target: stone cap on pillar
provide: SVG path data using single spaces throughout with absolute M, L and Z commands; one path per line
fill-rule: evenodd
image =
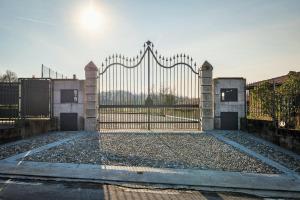
M 211 64 L 207 61 L 205 61 L 202 66 L 202 70 L 213 70 L 213 68 Z
M 85 68 L 85 71 L 98 71 L 98 69 L 96 65 L 91 61 L 85 66 L 84 70 Z

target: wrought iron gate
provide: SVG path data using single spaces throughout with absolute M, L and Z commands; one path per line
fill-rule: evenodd
M 98 86 L 99 90 L 99 115 L 98 120 L 100 129 L 196 129 L 200 129 L 199 110 L 199 72 L 196 63 L 194 63 L 192 58 L 184 54 L 178 54 L 171 57 L 166 57 L 159 55 L 150 41 L 146 41 L 143 48 L 136 57 L 130 58 L 117 54 L 107 57 L 99 70 Z

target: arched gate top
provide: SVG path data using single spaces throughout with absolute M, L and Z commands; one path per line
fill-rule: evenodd
M 148 41 L 143 44 L 144 50 L 140 50 L 139 54 L 135 57 L 130 58 L 123 56 L 125 55 L 117 54 L 113 54 L 113 55 L 106 58 L 105 57 L 105 62 L 102 63 L 102 70 L 99 70 L 99 75 L 103 75 L 110 67 L 117 66 L 122 66 L 126 68 L 133 68 L 138 67 L 145 58 L 147 54 L 152 56 L 157 64 L 161 67 L 164 68 L 173 68 L 177 66 L 182 66 L 187 67 L 195 74 L 199 75 L 199 74 L 196 62 L 194 62 L 193 58 L 188 55 L 184 54 L 177 54 L 170 57 L 160 56 L 162 55 L 158 54 L 157 50 L 154 50 L 154 46 L 152 42 L 150 41 Z

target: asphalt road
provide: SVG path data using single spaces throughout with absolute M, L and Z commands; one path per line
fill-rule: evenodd
M 146 189 L 136 189 L 111 185 L 92 184 L 64 183 L 57 182 L 25 181 L 21 181 L 9 179 L 2 179 L 0 182 L 0 199 L 7 200 L 38 200 L 42 199 L 51 200 L 63 199 L 78 200 L 89 200 L 87 199 L 96 200 L 157 200 L 161 199 L 178 200 L 187 200 L 191 199 L 198 200 L 221 200 L 238 199 L 242 200 L 259 199 L 259 198 L 246 195 L 229 193 L 204 192 L 194 191 L 172 190 Z

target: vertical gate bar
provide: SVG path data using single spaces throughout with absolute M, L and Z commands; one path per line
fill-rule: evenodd
M 180 66 L 180 86 L 179 84 L 180 92 L 180 104 L 183 105 L 184 101 L 183 103 L 184 99 L 183 92 L 183 69 L 182 64 L 178 65 Z M 184 108 L 182 107 L 179 109 L 181 110 L 180 115 L 180 117 L 183 117 Z M 182 54 L 180 54 L 180 63 L 182 63 Z M 183 124 L 181 122 L 180 124 L 180 128 L 182 128 Z
M 119 105 L 122 105 L 121 101 L 122 97 L 122 66 L 121 68 L 119 64 L 118 66 L 119 66 L 118 72 L 119 70 L 119 80 L 118 78 L 119 82 L 118 95 L 119 95 L 118 97 Z M 119 118 L 118 120 L 119 122 L 122 121 L 122 108 L 120 108 L 122 107 L 118 108 Z M 120 122 L 118 125 L 118 129 L 121 129 L 122 128 L 122 124 Z M 118 56 L 119 58 L 118 64 L 119 63 L 123 62 L 121 60 L 121 55 Z
M 118 72 L 119 77 L 118 82 L 119 80 L 118 95 L 119 95 L 118 98 L 119 103 L 117 104 L 122 105 L 121 101 L 122 95 L 122 88 L 121 90 L 122 84 L 122 68 L 119 64 L 118 66 L 118 68 L 119 74 Z M 122 108 L 120 108 L 122 107 L 118 108 L 119 117 L 118 121 L 119 119 L 119 122 L 123 121 L 122 120 Z M 120 123 L 118 124 L 118 129 L 121 129 L 122 127 L 122 123 Z M 119 55 L 118 57 L 119 59 L 118 63 L 121 63 L 121 56 Z
M 155 80 L 154 82 L 155 77 L 154 66 L 154 55 L 152 51 L 151 60 L 152 58 L 151 70 L 152 74 L 151 79 L 152 77 L 151 85 L 152 83 L 151 87 L 151 91 L 152 95 L 151 100 L 152 98 L 152 104 L 153 106 L 154 104 L 155 95 L 154 92 L 154 86 Z M 156 120 L 156 113 L 154 107 L 152 106 L 151 110 L 152 114 L 152 118 L 151 121 L 152 122 Z M 150 128 L 153 129 L 153 124 L 151 123 Z M 154 51 L 154 48 L 151 49 Z
M 175 93 L 177 97 L 177 103 L 181 104 L 180 103 L 180 97 L 178 83 L 179 85 L 179 71 L 178 73 L 179 69 L 178 68 L 179 66 L 177 65 L 175 70 L 176 78 L 175 82 L 176 86 L 176 88 L 177 92 Z M 176 63 L 178 63 L 178 53 L 176 56 Z M 178 108 L 179 110 L 178 115 L 180 118 L 180 108 Z M 178 125 L 178 128 L 180 128 L 180 125 Z
M 172 99 L 172 91 L 171 82 L 172 72 L 172 68 L 167 68 L 168 72 L 169 70 L 168 75 L 168 85 L 169 91 L 168 95 L 170 99 L 168 103 L 168 105 L 172 105 L 173 103 L 171 97 Z M 166 115 L 166 122 L 170 122 L 169 121 L 167 117 L 168 115 L 172 115 L 172 108 L 168 107 Z M 169 61 L 168 66 L 170 67 L 171 65 L 171 61 L 169 57 Z M 169 129 L 172 125 L 172 123 L 168 123 L 169 125 Z
M 203 82 L 201 71 L 200 67 L 199 69 L 198 67 L 198 83 L 197 81 L 198 88 L 198 92 L 197 90 L 198 94 L 198 103 L 200 105 L 196 108 L 198 108 L 198 114 L 197 112 L 198 116 L 198 129 L 200 130 L 202 129 L 201 125 L 202 127 L 202 123 L 200 113 L 200 109 L 202 109 L 201 107 L 200 92 L 199 90 L 201 86 L 200 87 L 201 80 L 201 78 Z
M 97 109 L 98 113 L 96 123 L 97 123 L 96 126 L 97 130 L 99 127 L 99 120 L 100 116 L 99 118 L 100 114 L 99 108 L 100 98 L 100 82 L 101 84 L 100 79 L 100 67 L 98 68 L 97 81 L 97 97 L 96 97 L 98 101 L 96 102 L 98 102 Z
M 178 103 L 177 102 L 176 89 L 175 83 L 176 85 L 176 79 L 175 81 L 176 77 L 176 71 L 175 67 L 178 68 L 176 67 L 177 66 L 173 67 L 173 86 L 174 100 L 174 104 Z M 176 109 L 174 106 L 173 111 L 173 116 L 176 116 Z M 177 64 L 175 62 L 175 56 L 173 56 L 173 65 Z M 174 123 L 174 129 L 175 127 L 176 123 L 175 125 Z
M 107 75 L 108 89 L 108 93 L 109 99 L 108 97 L 107 105 L 111 105 L 111 101 L 112 97 L 111 92 L 111 79 L 108 79 L 109 76 L 112 70 L 110 69 L 112 68 L 108 68 Z M 109 116 L 106 116 L 106 121 L 110 120 L 111 116 L 112 116 L 112 112 L 111 108 L 107 108 L 107 113 L 108 113 L 107 115 Z M 111 123 L 110 123 L 108 124 L 107 124 L 110 129 L 111 127 Z M 107 64 L 110 64 L 110 59 L 109 57 L 109 63 Z
M 99 66 L 98 71 L 98 78 L 99 80 L 98 89 L 99 87 L 98 92 L 99 90 L 98 95 L 98 118 L 97 123 L 98 127 L 98 131 L 100 131 L 100 120 L 101 112 L 100 114 L 101 110 L 100 105 L 101 101 L 101 97 L 103 94 L 101 96 L 101 89 L 104 89 L 102 88 L 103 86 L 103 79 L 101 79 L 101 74 L 100 74 L 104 67 L 103 68 L 103 64 L 102 63 L 102 67 L 101 70 Z
M 158 98 L 159 98 L 158 93 L 158 89 L 157 85 L 159 85 L 160 78 L 158 76 L 157 61 L 155 63 L 155 74 L 156 72 L 155 84 L 154 88 L 156 89 L 154 89 L 155 93 L 155 99 L 156 101 L 155 100 L 156 105 L 159 105 Z M 159 109 L 155 109 L 156 112 L 158 117 L 156 118 L 159 118 Z M 157 60 L 157 50 L 155 54 L 156 58 Z M 157 128 L 157 125 L 155 125 L 155 128 Z
M 148 95 L 147 99 L 149 97 L 150 99 L 150 49 L 149 51 L 150 46 L 148 46 L 147 49 L 148 53 L 147 51 L 148 57 Z M 150 130 L 150 109 L 149 105 L 150 106 L 148 102 L 148 130 Z
M 161 89 L 162 103 L 164 107 L 163 108 L 163 113 L 165 116 L 165 96 L 164 94 L 165 90 L 164 92 L 165 78 L 165 70 L 166 69 L 162 68 L 162 79 L 163 77 Z M 165 64 L 164 60 L 164 56 L 162 59 L 163 65 Z M 164 128 L 165 124 L 164 122 L 161 126 Z
M 123 81 L 123 85 L 122 89 L 123 93 L 122 97 L 123 101 L 123 106 L 125 103 L 125 80 L 124 82 L 125 78 L 125 69 L 126 68 L 122 67 L 123 71 L 122 69 L 123 74 L 122 72 Z M 122 56 L 122 58 L 121 62 L 124 66 L 124 56 Z M 124 124 L 123 123 L 122 128 L 124 128 Z M 124 107 L 123 110 L 123 112 L 125 112 L 127 111 L 124 111 Z M 125 117 L 125 114 L 124 115 Z M 125 118 L 123 120 L 126 118 L 122 117 Z
M 129 103 L 128 99 L 129 93 L 128 92 L 129 88 L 129 84 L 127 80 L 126 82 L 126 102 L 127 106 Z M 126 76 L 128 79 L 128 70 L 126 67 L 125 71 L 126 69 Z M 128 58 L 126 58 L 126 66 L 128 66 Z M 127 113 L 127 109 L 126 107 L 126 111 Z
M 41 78 L 43 78 L 43 75 L 44 67 L 42 63 L 41 72 Z
M 117 96 L 116 92 L 117 86 L 117 70 L 116 66 L 118 66 L 114 64 L 112 67 L 113 71 L 113 105 L 116 105 L 117 103 Z M 113 63 L 116 63 L 116 60 L 114 55 L 113 58 Z M 114 114 L 116 111 L 117 110 L 114 110 Z
M 98 121 L 99 125 L 99 129 L 101 129 L 101 122 L 100 124 L 101 120 L 101 112 L 103 108 L 100 108 L 101 102 L 101 97 L 103 97 L 105 93 L 104 90 L 104 75 L 103 77 L 101 73 L 104 69 L 104 65 L 102 63 L 102 69 L 103 70 L 99 71 L 99 79 L 101 79 L 101 86 L 100 84 L 99 88 L 101 87 L 99 95 L 98 93 L 99 97 L 99 103 L 98 101 L 99 108 L 98 113 L 99 111 L 99 123 Z M 102 93 L 102 95 L 100 94 Z M 101 91 L 102 89 L 102 92 Z
M 137 122 L 140 122 L 140 108 L 139 106 L 141 105 L 140 92 L 139 85 L 140 87 L 140 70 L 139 72 L 140 68 L 140 63 L 137 67 L 137 102 L 136 102 L 138 106 L 136 109 L 137 114 L 136 115 L 136 119 L 135 119 Z M 139 123 L 137 123 L 136 127 L 139 129 L 141 128 Z M 137 63 L 140 61 L 138 60 L 142 58 L 141 57 L 137 59 Z
M 135 83 L 135 77 L 136 79 L 135 74 L 135 68 L 132 68 L 133 72 L 133 79 L 132 77 L 133 85 L 133 105 L 135 105 L 136 95 L 135 96 L 136 92 Z M 133 57 L 133 65 L 136 63 L 134 62 L 135 60 Z
M 109 68 L 105 74 L 106 88 L 106 94 L 105 105 L 108 105 L 109 100 L 110 96 L 109 98 L 110 95 L 109 90 L 109 85 L 108 80 L 107 76 L 108 78 Z M 107 117 L 109 113 L 108 109 L 106 107 L 105 109 L 104 116 L 103 120 L 106 122 L 107 121 Z M 107 58 L 105 61 L 105 67 L 107 67 Z M 107 124 L 105 122 L 105 127 L 108 128 Z
M 143 87 L 142 83 L 143 79 L 142 81 L 143 77 L 142 79 L 143 75 L 143 60 L 140 64 L 139 68 L 140 72 L 139 71 L 140 75 L 140 80 L 139 95 L 139 105 L 141 106 L 143 105 L 142 94 L 143 96 L 142 91 L 142 87 Z M 142 112 L 143 112 L 141 107 L 139 107 L 138 110 L 138 121 L 140 122 L 142 122 Z M 141 123 L 140 123 L 139 127 L 142 129 L 144 125 Z M 142 59 L 142 51 L 140 51 L 140 55 Z M 143 59 L 145 59 L 144 57 Z
M 172 69 L 171 67 L 170 69 L 170 81 L 169 85 L 170 89 L 170 97 L 172 98 L 173 93 L 172 86 Z M 169 108 L 170 115 L 174 115 L 173 114 L 172 112 L 173 108 Z M 169 60 L 170 58 L 169 62 L 170 60 L 169 64 L 170 68 L 172 65 L 171 59 L 172 59 L 170 56 Z M 170 104 L 174 105 L 173 104 L 173 101 L 171 100 Z
M 146 69 L 146 64 L 145 62 L 146 58 L 144 58 L 143 61 L 143 66 L 142 71 L 143 69 L 143 73 L 142 80 L 143 78 L 142 90 L 143 92 L 142 93 L 143 105 L 145 105 L 145 83 L 146 85 L 145 80 L 146 82 L 145 77 L 146 79 L 145 75 L 146 71 L 145 67 Z M 144 111 L 145 113 L 145 108 L 140 109 L 142 110 L 142 116 L 141 114 L 142 120 L 144 122 L 146 122 L 145 116 Z M 143 123 L 144 127 L 145 126 L 146 129 L 147 127 L 147 123 Z M 144 45 L 144 53 L 146 52 L 145 43 Z
M 113 71 L 114 75 L 113 96 L 113 105 L 117 105 L 118 104 L 117 99 L 118 101 L 117 96 L 117 88 L 118 90 L 117 82 L 117 78 L 118 80 L 117 75 L 118 75 L 117 72 L 118 72 L 117 65 L 115 64 L 113 66 L 114 73 Z M 117 121 L 118 122 L 119 116 L 118 110 L 115 106 L 113 110 L 113 112 L 115 117 L 114 116 L 114 121 Z M 117 62 L 117 57 L 114 56 L 113 61 L 113 63 L 115 63 Z M 118 123 L 117 123 L 114 123 L 114 128 L 117 128 L 118 127 Z
M 129 75 L 130 79 L 129 84 L 129 93 L 130 91 L 129 96 L 129 105 L 132 105 L 132 81 L 131 72 L 131 68 L 129 68 Z M 129 124 L 130 122 L 129 127 L 131 130 L 132 128 L 132 108 L 129 108 L 129 113 L 131 113 L 129 119 Z M 129 64 L 131 67 L 131 57 L 129 60 Z
M 185 67 L 183 64 L 182 68 L 183 66 L 183 103 L 185 106 L 186 102 L 186 97 L 185 99 L 186 94 L 185 91 L 186 87 L 185 82 L 186 78 L 185 73 Z M 184 118 L 185 117 L 186 107 L 183 108 L 183 113 L 182 117 Z M 185 53 L 183 56 L 183 63 L 185 63 Z M 185 123 L 182 123 L 184 128 L 186 128 L 185 125 Z
M 165 114 L 163 119 L 164 123 L 164 127 L 167 129 L 168 128 L 168 124 L 166 122 L 166 117 L 168 109 L 167 107 L 168 103 L 168 91 L 169 93 L 168 89 L 169 91 L 168 86 L 168 68 L 165 68 L 165 87 L 166 85 L 165 89 L 164 100 L 165 107 L 165 111 L 164 115 Z M 165 58 L 165 63 L 166 67 L 168 65 L 167 58 Z
M 185 89 L 186 93 L 185 97 L 186 95 L 185 105 L 187 105 L 189 100 L 189 79 L 188 81 L 189 77 L 189 72 L 186 66 L 184 66 L 185 70 Z M 187 107 L 185 107 L 185 114 L 184 119 L 186 119 L 188 116 L 189 108 Z M 186 130 L 188 127 L 188 123 L 186 123 L 186 120 L 184 120 L 185 128 Z M 188 61 L 187 57 L 183 58 L 185 59 L 185 62 L 187 65 Z
M 192 106 L 193 102 L 193 95 L 192 97 L 193 92 L 192 83 L 193 72 L 194 71 L 190 70 L 190 76 L 191 74 L 190 79 L 191 82 L 190 83 L 190 88 L 189 92 L 190 90 L 189 104 L 191 104 Z M 193 118 L 193 109 L 195 108 L 190 108 L 189 112 L 190 112 L 188 116 L 188 118 Z M 189 128 L 192 128 L 193 126 L 193 124 L 191 124 L 190 123 Z
M 199 99 L 197 99 L 197 95 L 198 97 L 197 91 L 199 90 L 197 82 L 198 82 L 197 80 L 197 76 L 198 75 L 194 74 L 194 81 L 193 81 L 195 85 L 194 89 L 195 87 L 194 95 L 195 101 L 194 105 L 195 104 L 199 105 Z M 199 116 L 198 112 L 198 108 L 199 107 L 195 108 L 195 114 L 194 112 L 195 119 L 198 119 L 197 115 L 198 116 Z M 196 64 L 195 66 L 195 70 L 197 71 Z M 198 123 L 199 125 L 199 122 Z

